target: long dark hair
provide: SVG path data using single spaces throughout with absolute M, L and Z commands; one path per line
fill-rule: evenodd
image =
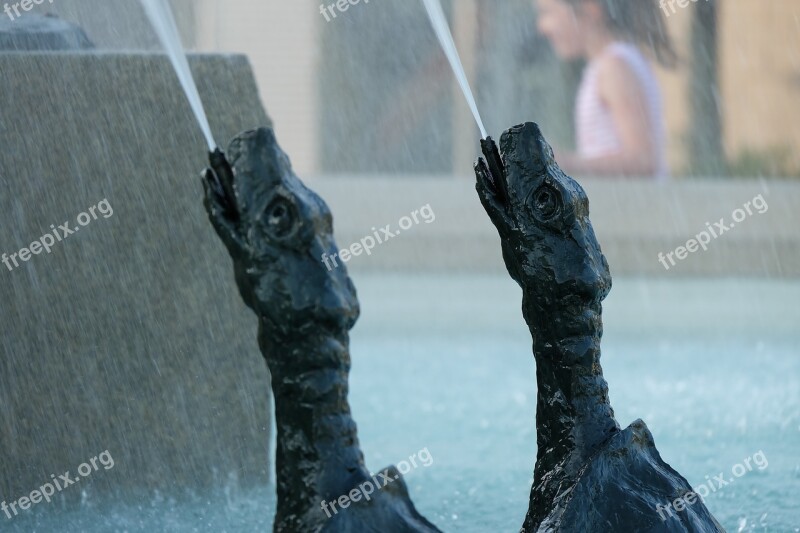
M 603 8 L 609 28 L 618 37 L 632 42 L 650 51 L 657 61 L 664 67 L 671 68 L 677 65 L 678 57 L 667 29 L 664 17 L 660 10 L 657 0 L 566 0 L 566 2 L 576 7 L 590 1 L 596 2 Z

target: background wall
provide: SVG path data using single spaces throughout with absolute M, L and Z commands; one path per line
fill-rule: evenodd
M 435 145 L 434 131 L 440 131 L 442 121 L 453 129 L 453 142 L 442 142 L 451 169 L 463 171 L 475 152 L 476 128 L 437 47 L 421 6 L 407 2 L 361 2 L 329 22 L 320 14 L 320 2 L 265 2 L 261 0 L 172 0 L 186 45 L 199 51 L 244 53 L 250 58 L 263 101 L 272 112 L 281 139 L 301 173 L 338 172 L 416 172 L 419 153 L 411 148 L 405 158 L 378 158 L 371 166 L 363 162 L 371 157 L 365 142 L 357 143 L 349 151 L 326 152 L 326 141 L 348 133 L 331 128 L 338 113 L 367 131 L 368 140 L 381 132 L 368 130 L 377 116 L 368 106 L 360 111 L 351 104 L 355 96 L 383 98 L 387 109 L 401 110 L 399 117 L 420 112 L 419 95 L 438 91 L 442 82 L 452 89 L 434 97 L 440 126 L 407 130 L 407 143 L 422 135 Z M 719 107 L 724 152 L 740 174 L 800 176 L 800 107 L 794 104 L 800 94 L 800 61 L 796 26 L 797 4 L 792 0 L 715 0 L 718 88 L 700 96 Z M 571 132 L 571 105 L 578 69 L 558 64 L 535 30 L 535 12 L 531 0 L 445 0 L 461 55 L 472 81 L 489 129 L 498 131 L 513 123 L 536 118 L 559 144 L 569 144 Z M 692 24 L 698 9 L 710 7 L 702 2 L 678 9 L 665 19 L 683 60 L 676 70 L 658 69 L 665 97 L 671 164 L 678 179 L 689 170 L 691 141 L 698 113 L 692 109 L 692 61 L 711 61 L 692 39 Z M 136 0 L 57 0 L 46 8 L 81 24 L 100 46 L 110 48 L 157 48 Z M 430 41 L 435 45 L 414 55 L 417 65 L 427 65 L 431 53 L 438 66 L 427 73 L 423 70 L 399 94 L 389 94 L 373 73 L 374 84 L 352 69 L 380 52 L 382 73 L 394 71 L 397 59 L 421 41 Z M 439 172 L 433 161 L 422 172 Z M 125 25 L 111 24 L 117 18 L 125 18 Z M 381 52 L 382 44 L 393 43 Z
M 720 184 L 718 180 L 696 180 L 670 184 L 586 179 L 581 182 L 591 200 L 591 218 L 595 232 L 615 276 L 635 276 L 675 278 L 740 276 L 774 278 L 800 278 L 800 235 L 797 231 L 797 207 L 800 203 L 800 183 L 744 180 Z M 397 232 L 400 218 L 428 204 L 436 217 L 435 222 L 412 225 L 409 230 L 376 247 L 371 255 L 351 258 L 347 268 L 355 272 L 473 272 L 505 275 L 496 230 L 487 219 L 468 176 L 463 179 L 428 179 L 406 175 L 400 179 L 388 179 L 372 175 L 362 175 L 357 177 L 315 178 L 308 181 L 326 200 L 334 212 L 337 245 L 343 249 L 372 233 L 371 228 L 389 225 Z M 700 249 L 665 269 L 657 254 L 667 254 L 688 241 L 724 217 L 726 226 L 732 222 L 732 212 L 760 194 L 768 206 L 761 215 L 751 206 L 752 215 L 711 241 L 706 252 Z
M 80 484 L 83 489 L 63 492 L 73 502 L 111 490 L 183 493 L 188 488 L 269 483 L 270 396 L 268 371 L 257 345 L 257 320 L 241 301 L 234 282 L 230 258 L 211 227 L 203 206 L 199 173 L 208 162 L 204 141 L 167 58 L 150 54 L 92 53 L 0 54 L 0 162 L 6 192 L 0 196 L 0 253 L 12 255 L 66 221 L 68 229 L 78 228 L 77 216 L 105 199 L 114 213 L 97 219 L 54 245 L 51 252 L 35 255 L 12 270 L 0 264 L 0 439 L 0 500 L 13 501 L 57 475 L 107 450 L 115 461 L 114 476 L 93 475 Z M 222 138 L 270 121 L 261 107 L 247 59 L 241 56 L 193 58 L 192 62 L 216 135 Z

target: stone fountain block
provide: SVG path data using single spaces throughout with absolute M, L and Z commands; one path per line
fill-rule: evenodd
M 83 488 L 92 494 L 135 489 L 177 492 L 225 485 L 236 479 L 243 485 L 268 483 L 270 421 L 269 376 L 256 342 L 256 319 L 242 304 L 233 280 L 230 260 L 203 212 L 199 173 L 207 158 L 206 144 L 167 58 L 157 54 L 79 53 L 0 53 L 0 171 L 2 175 L 0 253 L 12 254 L 64 222 L 74 227 L 79 214 L 107 198 L 114 215 L 99 218 L 12 271 L 0 264 L 0 464 L 0 500 L 13 501 L 67 470 L 74 476 L 79 465 L 107 449 L 115 460 L 114 469 L 96 472 L 60 493 L 67 499 L 79 499 Z M 237 131 L 271 124 L 261 104 L 250 66 L 245 56 L 193 56 L 190 61 L 216 137 L 223 146 Z

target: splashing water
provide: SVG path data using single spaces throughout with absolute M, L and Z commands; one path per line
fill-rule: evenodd
M 462 91 L 473 114 L 475 120 L 481 131 L 482 138 L 486 138 L 487 134 L 485 129 L 465 73 L 458 53 L 443 10 L 439 0 L 422 0 L 435 31 L 445 53 L 457 78 Z
M 165 0 L 141 0 L 143 7 L 168 55 L 208 144 L 209 150 L 213 152 L 217 145 L 213 138 L 208 120 L 188 63 L 171 9 Z

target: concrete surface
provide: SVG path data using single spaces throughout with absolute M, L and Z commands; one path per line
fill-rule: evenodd
M 101 53 L 0 54 L 0 166 L 4 188 L 0 200 L 0 253 L 13 254 L 66 221 L 75 228 L 77 216 L 107 198 L 114 215 L 99 218 L 11 271 L 0 264 L 0 469 L 0 497 L 12 502 L 50 479 L 109 449 L 116 467 L 87 478 L 81 485 L 91 498 L 111 486 L 115 490 L 158 489 L 172 493 L 239 480 L 242 484 L 268 482 L 269 470 L 270 401 L 268 372 L 256 342 L 256 319 L 241 302 L 233 280 L 231 261 L 205 216 L 199 175 L 207 160 L 206 145 L 168 60 L 162 55 Z M 224 144 L 238 131 L 270 123 L 260 103 L 248 60 L 242 56 L 203 56 L 190 59 L 216 137 Z M 81 500 L 82 490 L 64 490 L 66 499 Z

